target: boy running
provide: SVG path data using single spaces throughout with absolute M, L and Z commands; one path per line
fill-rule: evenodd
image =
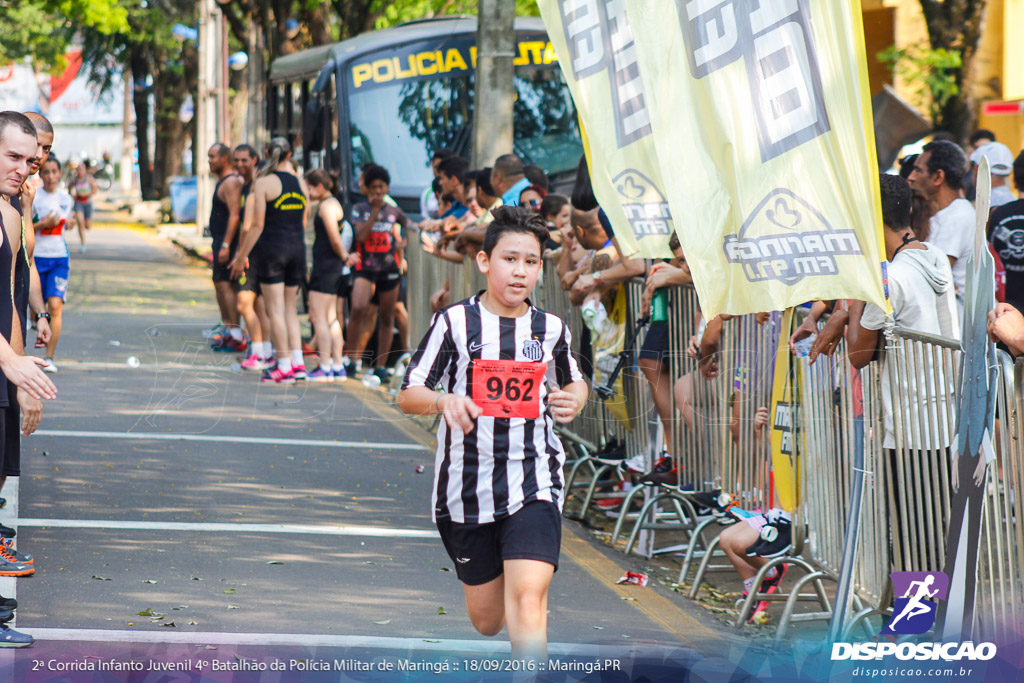
M 504 206 L 496 211 L 476 261 L 487 278 L 487 290 L 438 312 L 410 363 L 397 404 L 407 414 L 444 414 L 439 426 L 432 513 L 447 551 L 464 586 L 467 610 L 474 627 L 483 635 L 496 635 L 507 622 L 514 656 L 546 658 L 547 590 L 558 562 L 560 543 L 560 512 L 564 497 L 564 450 L 554 431 L 554 422 L 570 423 L 584 407 L 589 390 L 570 352 L 571 334 L 562 319 L 535 308 L 527 298 L 541 274 L 543 245 L 548 234 L 543 220 L 536 213 Z
M 72 218 L 73 200 L 70 194 L 59 189 L 61 172 L 60 163 L 56 158 L 51 157 L 44 162 L 39 172 L 44 186 L 38 190 L 34 199 L 33 210 L 38 218 L 34 222 L 34 228 L 38 235 L 35 241 L 34 256 L 40 279 L 42 294 L 50 320 L 51 335 L 46 344 L 46 365 L 42 368 L 49 373 L 57 372 L 57 366 L 53 361 L 62 326 L 62 310 L 67 291 L 70 269 L 69 254 L 63 231 Z

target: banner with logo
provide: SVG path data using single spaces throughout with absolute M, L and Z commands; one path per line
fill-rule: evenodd
M 880 267 L 883 260 L 880 203 L 860 0 L 680 0 L 654 3 L 641 0 L 624 0 L 632 25 L 645 36 L 635 44 L 646 91 L 659 94 L 650 116 L 666 191 L 705 315 L 779 310 L 814 299 L 857 298 L 887 308 Z
M 620 248 L 629 256 L 672 258 L 668 242 L 674 228 L 654 147 L 655 143 L 650 117 L 650 98 L 640 77 L 634 37 L 622 0 L 539 0 L 540 10 L 579 114 L 595 195 L 611 221 Z
M 602 166 L 615 181 L 611 189 L 594 182 L 603 206 L 614 189 L 620 202 L 632 186 L 622 174 L 627 166 L 669 201 L 665 216 L 672 216 L 691 269 L 705 316 L 778 310 L 813 299 L 856 298 L 886 306 L 881 273 L 881 216 L 860 1 L 838 3 L 827 0 L 546 0 L 541 10 L 591 141 L 591 167 L 603 183 Z M 645 142 L 622 147 L 624 129 Z

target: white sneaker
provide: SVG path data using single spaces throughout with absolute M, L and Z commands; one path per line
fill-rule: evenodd
M 42 371 L 49 373 L 58 373 L 58 368 L 54 363 L 52 358 L 45 358 L 44 360 L 48 363 L 42 367 Z
M 639 474 L 645 474 L 648 470 L 648 462 L 647 455 L 643 453 L 640 453 L 624 460 L 618 466 L 621 472 L 633 472 Z
M 86 251 L 86 245 L 84 244 L 80 244 L 79 251 L 79 253 L 85 253 Z

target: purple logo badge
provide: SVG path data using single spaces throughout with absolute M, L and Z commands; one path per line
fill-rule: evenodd
M 894 572 L 890 574 L 894 589 L 895 599 L 892 617 L 881 633 L 885 634 L 923 634 L 931 628 L 935 620 L 938 600 L 943 600 L 947 598 L 949 579 L 943 572 Z

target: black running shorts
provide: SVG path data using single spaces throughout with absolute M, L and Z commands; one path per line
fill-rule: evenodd
M 258 249 L 254 249 L 247 258 L 248 262 L 248 267 L 243 271 L 243 275 L 238 279 L 238 292 L 253 292 L 258 295 L 260 291 L 259 288 L 259 281 L 257 265 L 258 260 L 257 253 Z
M 306 252 L 305 245 L 302 241 L 296 240 L 290 243 L 261 245 L 257 259 L 258 277 L 261 284 L 271 285 L 283 283 L 285 286 L 296 287 L 304 285 L 306 272 Z
M 644 358 L 656 360 L 668 360 L 669 348 L 669 326 L 665 324 L 653 324 L 648 327 L 642 346 L 638 355 L 640 358 Z
M 375 286 L 375 294 L 388 292 L 400 286 L 401 282 L 401 274 L 398 270 L 380 271 L 374 271 L 360 270 L 355 272 L 355 277 L 365 279 L 371 281 Z
M 553 565 L 557 572 L 561 537 L 561 517 L 557 505 L 544 501 L 535 501 L 529 503 L 512 515 L 490 523 L 480 524 L 457 524 L 447 518 L 437 519 L 437 526 L 446 550 L 454 564 L 459 580 L 468 585 L 482 585 L 503 575 L 503 560 L 528 559 L 546 562 Z
M 333 266 L 327 267 L 315 267 L 310 275 L 308 290 L 333 295 L 341 295 L 343 288 L 343 283 L 344 277 L 341 272 L 340 266 Z
M 220 264 L 217 257 L 222 240 L 214 240 L 213 244 L 212 261 L 212 280 L 215 282 L 230 281 L 230 269 L 228 266 L 236 251 L 235 245 L 231 246 L 229 253 L 228 262 L 224 264 Z

